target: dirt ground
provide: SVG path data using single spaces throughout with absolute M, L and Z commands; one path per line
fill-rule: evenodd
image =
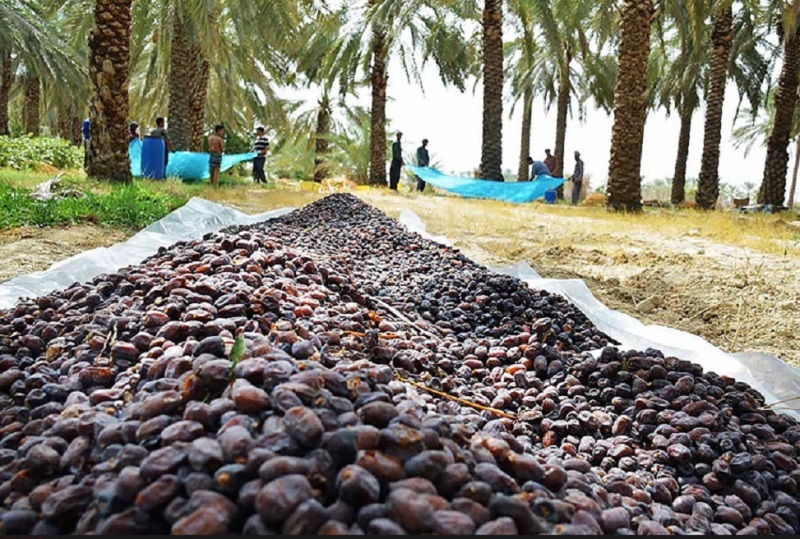
M 500 265 L 525 260 L 545 277 L 583 279 L 602 303 L 649 323 L 670 326 L 700 335 L 727 351 L 766 351 L 800 367 L 800 240 L 765 252 L 710 239 L 690 225 L 659 228 L 646 218 L 620 221 L 609 218 L 605 212 L 545 207 L 541 205 L 514 205 L 431 196 L 395 195 L 373 190 L 357 191 L 357 195 L 396 217 L 404 208 L 416 212 L 427 225 L 429 232 L 447 235 L 468 257 L 488 265 Z M 48 229 L 23 228 L 0 232 L 0 255 L 6 262 L 0 270 L 0 281 L 45 268 L 57 261 L 93 247 L 109 245 L 125 239 L 125 232 L 94 226 Z M 319 192 L 247 189 L 234 198 L 212 198 L 251 213 L 284 206 L 300 206 L 322 196 Z
M 47 228 L 23 227 L 0 231 L 0 257 L 4 262 L 0 267 L 0 283 L 13 277 L 46 269 L 54 263 L 95 247 L 110 246 L 127 238 L 127 234 L 116 229 L 91 225 L 78 225 L 80 226 Z

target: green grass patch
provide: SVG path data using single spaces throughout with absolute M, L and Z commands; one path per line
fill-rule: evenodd
M 128 185 L 117 185 L 107 184 L 107 188 L 99 192 L 87 190 L 84 197 L 44 201 L 33 200 L 30 196 L 30 190 L 0 182 L 0 228 L 24 226 L 38 226 L 42 227 L 82 223 L 92 223 L 128 229 L 140 229 L 156 221 L 185 203 L 188 197 L 156 190 L 149 183 L 138 182 Z M 73 184 L 82 184 L 76 180 Z

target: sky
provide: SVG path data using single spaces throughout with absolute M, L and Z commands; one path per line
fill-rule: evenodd
M 443 172 L 460 173 L 474 170 L 480 164 L 482 128 L 482 89 L 480 83 L 472 93 L 474 81 L 469 83 L 464 93 L 453 87 L 444 87 L 433 65 L 426 66 L 422 74 L 424 92 L 416 82 L 409 83 L 400 66 L 394 62 L 390 63 L 387 113 L 390 123 L 388 127 L 391 131 L 401 130 L 404 134 L 404 151 L 409 154 L 427 137 L 432 161 L 438 163 Z M 565 147 L 566 172 L 574 166 L 573 151 L 579 149 L 592 185 L 596 187 L 605 183 L 607 179 L 613 117 L 588 105 L 585 121 L 580 122 L 576 113 L 568 122 Z M 664 110 L 649 112 L 646 123 L 642 161 L 642 171 L 645 181 L 673 177 L 680 125 L 679 115 L 675 113 L 668 117 Z M 767 149 L 757 143 L 746 158 L 743 150 L 734 148 L 731 135 L 738 99 L 735 87 L 728 85 L 723 115 L 721 155 L 719 172 L 721 181 L 736 185 L 749 181 L 760 184 Z M 543 159 L 545 148 L 554 149 L 556 117 L 555 105 L 548 111 L 540 98 L 534 102 L 531 154 L 535 159 Z M 509 117 L 511 102 L 504 103 L 503 144 L 503 168 L 517 172 L 523 107 L 517 106 L 514 116 Z M 699 174 L 703 140 L 704 109 L 700 109 L 693 118 L 687 177 L 696 178 Z M 366 107 L 369 103 L 368 88 L 357 100 Z

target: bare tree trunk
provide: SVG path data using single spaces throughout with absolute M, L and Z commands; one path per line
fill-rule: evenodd
M 647 68 L 650 49 L 650 30 L 654 8 L 652 0 L 624 0 L 621 10 L 622 19 L 618 52 L 619 64 L 615 87 L 614 110 L 614 122 L 612 132 L 611 156 L 609 168 L 607 206 L 615 210 L 641 211 L 641 180 L 640 171 L 646 109 Z
M 28 75 L 25 88 L 23 111 L 23 123 L 25 134 L 32 134 L 38 137 L 40 130 L 40 79 L 38 76 Z
M 694 104 L 684 97 L 680 113 L 680 119 L 681 123 L 678 149 L 673 179 L 671 189 L 671 202 L 674 204 L 679 204 L 685 201 L 685 183 L 691 131 L 691 123 L 694 110 Z
M 10 92 L 13 81 L 11 50 L 7 50 L 3 55 L 2 60 L 2 68 L 0 84 L 0 135 L 9 135 L 9 100 Z
M 192 81 L 191 99 L 189 111 L 189 150 L 195 152 L 201 152 L 203 148 L 203 143 L 205 132 L 205 115 L 208 84 L 210 73 L 210 64 L 202 55 L 199 46 L 194 46 L 193 60 L 195 63 L 195 73 L 193 74 Z
M 90 32 L 89 41 L 89 72 L 92 88 L 90 111 L 91 132 L 87 171 L 89 176 L 123 182 L 131 182 L 130 162 L 128 155 L 128 75 L 130 51 L 131 11 L 132 0 L 95 0 L 94 25 Z
M 521 143 L 519 159 L 518 181 L 527 181 L 529 179 L 529 166 L 527 160 L 530 154 L 532 119 L 533 91 L 530 87 L 524 91 L 523 98 L 523 116 L 521 138 Z
M 317 117 L 317 124 L 315 134 L 315 158 L 314 181 L 320 183 L 323 179 L 327 178 L 328 170 L 327 156 L 329 149 L 331 110 L 328 95 L 324 95 L 320 101 Z
M 794 32 L 785 36 L 783 64 L 779 81 L 779 87 L 775 95 L 775 114 L 773 126 L 767 145 L 767 152 L 763 180 L 758 196 L 759 203 L 777 206 L 782 206 L 784 202 L 786 193 L 786 178 L 789 156 L 787 152 L 787 148 L 790 138 L 797 99 L 798 84 L 800 80 L 800 33 Z
M 74 106 L 70 105 L 65 108 L 58 111 L 58 115 L 57 124 L 59 137 L 65 140 L 72 142 L 74 137 L 71 132 L 72 127 L 73 107 Z
M 71 142 L 76 146 L 80 147 L 83 143 L 82 126 L 82 120 L 80 116 L 75 115 L 70 119 L 71 123 L 70 131 L 71 135 Z
M 557 120 L 556 131 L 555 154 L 557 161 L 557 169 L 551 172 L 552 177 L 563 177 L 565 149 L 565 140 L 570 97 L 569 74 L 569 67 L 571 60 L 571 54 L 567 51 L 565 60 L 566 64 L 561 66 L 559 77 L 559 91 L 557 99 Z
M 719 195 L 719 177 L 718 173 L 720 154 L 721 128 L 725 89 L 727 79 L 730 51 L 732 39 L 732 9 L 729 4 L 727 7 L 717 8 L 712 33 L 712 51 L 709 75 L 709 85 L 704 132 L 703 152 L 696 201 L 699 208 L 710 209 L 715 205 Z
M 192 96 L 190 87 L 194 68 L 190 52 L 192 36 L 176 7 L 172 9 L 172 33 L 170 47 L 170 62 L 168 82 L 169 90 L 168 116 L 170 141 L 176 151 L 185 151 L 189 149 L 189 119 Z
M 482 20 L 483 30 L 483 122 L 481 172 L 482 177 L 490 180 L 503 181 L 502 168 L 503 67 L 503 38 L 502 34 L 503 16 L 503 0 L 485 0 Z
M 371 104 L 370 157 L 369 178 L 369 184 L 374 185 L 386 185 L 386 155 L 387 151 L 386 130 L 386 113 L 388 74 L 387 70 L 388 52 L 386 40 L 386 30 L 379 26 L 375 26 L 372 31 Z M 369 5 L 373 7 L 378 4 L 379 0 L 370 0 Z
M 794 207 L 796 190 L 798 174 L 798 168 L 800 165 L 800 135 L 798 135 L 796 145 L 794 165 L 791 186 L 789 192 L 789 196 L 787 205 L 790 209 Z

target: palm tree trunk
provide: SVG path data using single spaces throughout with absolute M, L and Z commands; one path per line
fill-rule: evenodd
M 74 115 L 70 118 L 71 124 L 70 132 L 71 136 L 70 140 L 74 145 L 80 147 L 83 141 L 82 132 L 82 121 L 81 117 L 77 115 Z
M 74 137 L 71 132 L 72 127 L 73 107 L 74 106 L 70 105 L 65 108 L 61 108 L 58 112 L 58 133 L 60 138 L 72 142 Z
M 89 72 L 92 88 L 90 109 L 91 133 L 87 173 L 93 177 L 125 182 L 131 182 L 130 163 L 128 156 L 128 76 L 130 49 L 131 16 L 130 12 L 132 0 L 95 0 L 94 25 L 90 32 L 89 43 Z
M 329 99 L 327 95 L 324 95 L 320 102 L 317 117 L 317 125 L 315 135 L 315 158 L 314 181 L 320 183 L 327 177 L 328 168 L 327 157 L 329 149 L 330 126 L 331 114 Z
M 521 138 L 521 143 L 519 159 L 518 181 L 528 181 L 529 167 L 527 159 L 530 155 L 531 132 L 532 124 L 532 116 L 533 94 L 532 88 L 529 87 L 525 89 L 523 96 L 523 116 Z
M 789 158 L 787 148 L 790 139 L 797 97 L 798 84 L 800 75 L 800 33 L 794 32 L 790 35 L 785 36 L 783 64 L 779 81 L 779 87 L 775 95 L 775 113 L 772 131 L 767 143 L 767 153 L 762 184 L 758 196 L 759 203 L 777 206 L 782 206 L 785 199 L 787 166 Z
M 190 120 L 189 121 L 192 98 L 191 89 L 192 76 L 194 68 L 190 51 L 190 42 L 191 37 L 178 12 L 176 8 L 172 12 L 172 28 L 169 75 L 168 81 L 169 89 L 168 117 L 170 139 L 176 151 L 185 151 L 189 149 Z
M 614 210 L 641 211 L 641 160 L 647 101 L 646 95 L 648 59 L 650 51 L 650 36 L 651 24 L 654 8 L 652 0 L 624 0 L 621 10 L 622 18 L 618 54 L 619 62 L 615 87 L 613 128 L 607 190 L 608 194 L 607 205 Z
M 566 64 L 562 66 L 559 76 L 559 91 L 557 99 L 557 118 L 556 133 L 555 154 L 557 161 L 557 170 L 551 172 L 552 177 L 562 177 L 562 171 L 564 170 L 565 140 L 570 97 L 569 76 L 569 65 L 571 61 L 570 53 L 566 52 Z
M 386 156 L 387 152 L 386 129 L 386 113 L 388 74 L 387 70 L 388 50 L 386 40 L 386 30 L 380 26 L 375 25 L 372 32 L 371 104 L 370 154 L 369 183 L 373 185 L 386 185 Z M 369 4 L 371 8 L 378 4 L 380 0 L 370 0 Z
M 193 59 L 195 63 L 195 72 L 193 73 L 191 85 L 191 98 L 189 116 L 189 151 L 198 152 L 202 151 L 205 131 L 205 115 L 208 84 L 210 73 L 210 64 L 202 55 L 199 46 L 194 46 Z
M 694 109 L 694 103 L 690 102 L 685 95 L 681 106 L 680 119 L 681 123 L 678 149 L 673 179 L 671 189 L 671 202 L 674 204 L 679 204 L 685 201 L 685 190 L 686 172 L 690 141 L 691 129 L 691 125 Z
M 485 0 L 482 22 L 483 28 L 483 122 L 481 172 L 482 177 L 490 180 L 503 181 L 502 168 L 503 63 L 503 46 L 502 27 L 503 23 L 502 0 Z
M 2 69 L 0 83 L 0 135 L 9 135 L 9 100 L 10 92 L 13 81 L 11 50 L 7 50 L 3 55 L 2 60 Z
M 798 174 L 798 169 L 800 166 L 800 134 L 797 138 L 794 165 L 791 186 L 789 192 L 789 196 L 787 205 L 790 209 L 794 207 L 796 190 Z
M 23 126 L 26 134 L 31 134 L 35 136 L 39 136 L 40 126 L 40 78 L 37 76 L 29 75 L 26 82 L 23 107 Z
M 732 9 L 729 4 L 727 7 L 718 7 L 715 14 L 712 35 L 712 53 L 710 62 L 709 83 L 704 132 L 703 150 L 696 202 L 700 208 L 709 209 L 715 205 L 719 195 L 719 178 L 718 171 L 720 155 L 721 128 L 725 89 L 727 79 L 730 51 L 732 39 Z

